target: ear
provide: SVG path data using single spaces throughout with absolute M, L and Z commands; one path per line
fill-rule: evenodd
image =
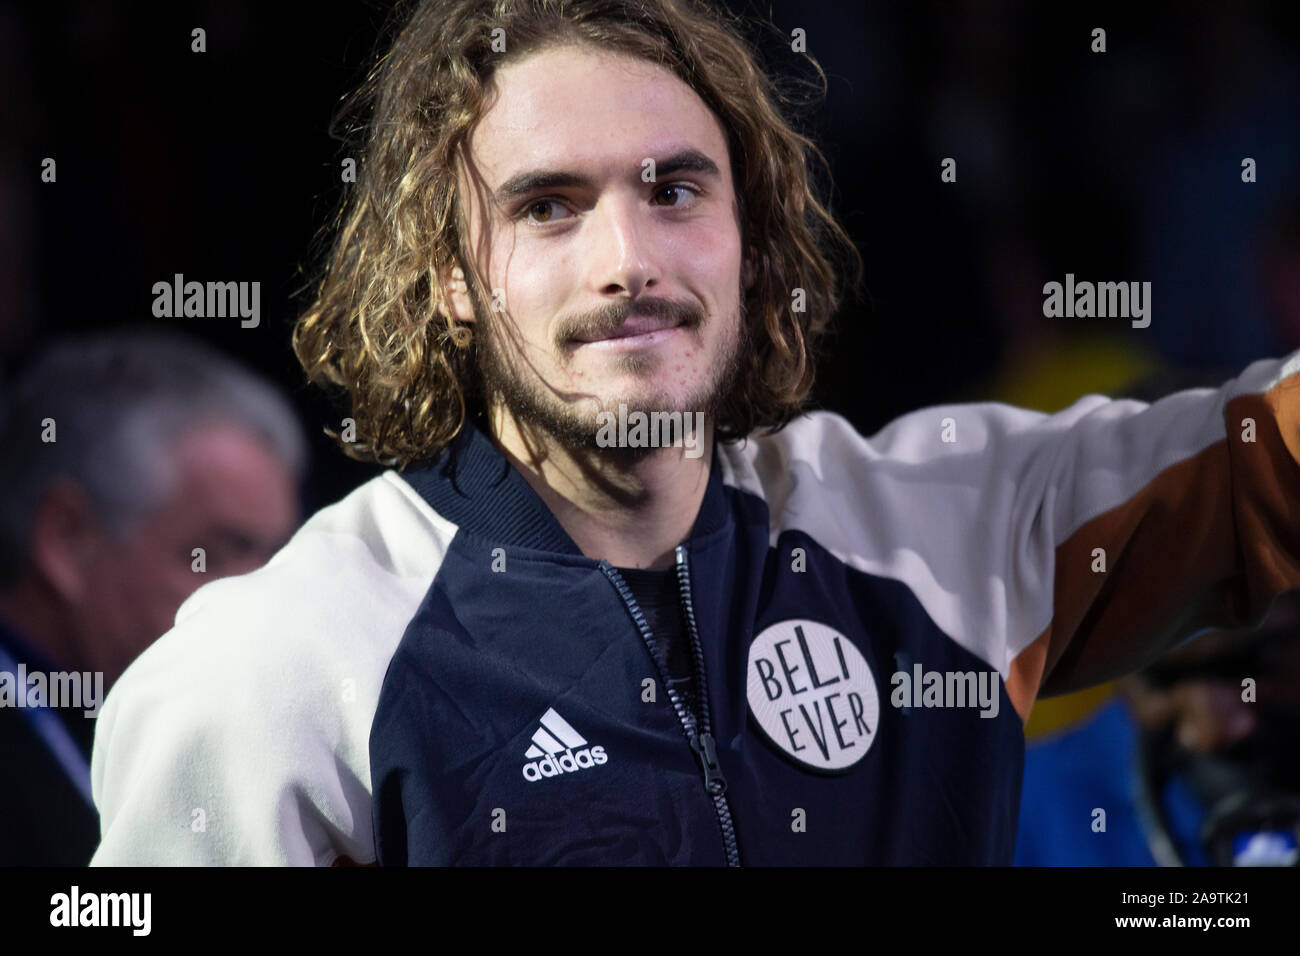
M 30 560 L 36 572 L 64 602 L 74 605 L 80 603 L 88 588 L 88 575 L 103 543 L 103 532 L 88 495 L 80 484 L 68 478 L 55 478 L 41 496 L 33 516 L 29 550 Z
M 444 267 L 440 276 L 444 297 L 453 319 L 458 322 L 472 323 L 476 320 L 464 272 L 458 263 L 453 263 Z

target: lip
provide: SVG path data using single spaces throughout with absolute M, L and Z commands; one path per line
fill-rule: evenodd
M 576 339 L 571 342 L 572 346 L 637 347 L 654 344 L 667 338 L 682 328 L 682 323 L 675 319 L 654 318 L 641 316 L 631 316 L 614 332 L 606 336 L 593 339 Z
M 606 350 L 628 350 L 656 345 L 671 338 L 683 330 L 683 325 L 674 325 L 668 327 L 632 335 L 621 335 L 617 337 L 585 341 L 574 341 L 571 346 L 576 349 L 582 347 Z

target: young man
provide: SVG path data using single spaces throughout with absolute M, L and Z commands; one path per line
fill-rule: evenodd
M 1053 417 L 993 404 L 931 408 L 903 417 L 868 441 L 833 413 L 804 415 L 818 339 L 839 300 L 852 246 L 808 188 L 806 142 L 786 126 L 748 49 L 713 12 L 670 1 L 421 5 L 377 69 L 369 141 L 319 296 L 295 329 L 295 348 L 312 378 L 350 392 L 342 447 L 395 467 L 315 516 L 262 571 L 202 588 L 108 699 L 97 736 L 93 781 L 105 828 L 96 863 L 533 864 L 1010 863 L 1014 847 L 1025 716 L 1038 693 L 1080 687 L 1135 668 L 1200 627 L 1258 617 L 1277 593 L 1300 584 L 1296 360 L 1258 362 L 1220 390 L 1181 393 L 1153 405 L 1090 396 Z

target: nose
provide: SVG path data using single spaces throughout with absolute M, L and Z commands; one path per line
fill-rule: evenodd
M 632 196 L 604 196 L 592 212 L 584 237 L 588 243 L 585 251 L 589 280 L 594 291 L 602 295 L 627 295 L 634 300 L 644 289 L 651 289 L 660 281 L 652 228 L 642 201 Z

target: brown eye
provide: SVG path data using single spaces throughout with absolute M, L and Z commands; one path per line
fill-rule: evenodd
M 533 200 L 520 210 L 516 217 L 535 225 L 543 225 L 558 221 L 566 217 L 567 209 L 560 200 L 550 199 Z
M 660 199 L 671 194 L 676 201 L 660 203 L 670 207 L 683 207 L 691 204 L 689 200 L 696 198 L 698 194 L 694 189 L 683 184 L 675 184 L 663 187 L 656 195 Z

